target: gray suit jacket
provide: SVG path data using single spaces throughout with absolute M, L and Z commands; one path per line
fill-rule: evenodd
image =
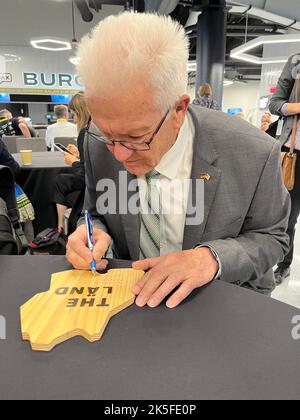
M 192 116 L 196 132 L 195 136 L 192 175 L 193 180 L 199 179 L 201 173 L 207 173 L 212 177 L 205 184 L 205 208 L 204 223 L 196 226 L 186 226 L 184 235 L 183 250 L 189 250 L 200 244 L 209 245 L 215 250 L 221 260 L 222 268 L 221 280 L 250 288 L 259 292 L 269 294 L 274 288 L 274 278 L 272 267 L 284 259 L 285 254 L 288 250 L 288 237 L 286 232 L 290 208 L 289 195 L 283 186 L 280 159 L 280 143 L 237 117 L 230 117 L 223 113 L 204 109 L 199 107 L 191 106 L 189 111 Z M 114 253 L 117 258 L 132 260 L 139 260 L 139 242 L 140 216 L 114 214 L 98 215 L 95 204 L 101 194 L 96 189 L 98 181 L 104 178 L 114 180 L 117 185 L 117 195 L 120 191 L 118 183 L 119 171 L 125 170 L 101 142 L 90 138 L 85 144 L 86 179 L 87 187 L 85 202 L 85 208 L 91 212 L 95 225 L 109 233 L 114 241 Z M 194 183 L 191 194 L 195 194 L 196 187 Z M 129 181 L 136 178 L 129 174 Z
M 281 111 L 284 104 L 289 103 L 293 103 L 300 102 L 300 98 L 297 98 L 296 91 L 295 77 L 299 68 L 300 58 L 300 54 L 293 56 L 289 58 L 288 62 L 285 66 L 280 78 L 278 82 L 278 85 L 275 93 L 271 99 L 269 108 L 271 113 L 275 115 L 279 115 L 280 117 L 284 117 Z M 285 118 L 284 126 L 279 140 L 282 146 L 287 143 L 292 132 L 293 124 L 293 116 Z

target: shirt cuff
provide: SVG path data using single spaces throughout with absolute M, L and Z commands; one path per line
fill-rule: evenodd
M 222 266 L 221 261 L 217 253 L 211 246 L 207 245 L 199 245 L 194 248 L 194 249 L 207 248 L 209 248 L 215 259 L 218 263 L 219 265 L 219 269 L 216 275 L 213 280 L 219 280 L 221 279 L 222 271 Z
M 287 116 L 287 107 L 288 103 L 286 103 L 282 106 L 281 111 L 281 113 L 285 116 Z

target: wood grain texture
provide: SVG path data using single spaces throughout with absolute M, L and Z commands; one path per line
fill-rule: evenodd
M 132 291 L 133 286 L 143 277 L 144 272 L 131 269 L 116 269 L 104 274 L 98 274 L 94 276 L 91 272 L 74 270 L 53 274 L 49 291 L 37 295 L 21 307 L 21 316 L 22 336 L 24 340 L 30 341 L 32 349 L 36 351 L 50 351 L 59 344 L 76 336 L 81 336 L 91 342 L 100 340 L 108 323 L 110 318 L 134 303 L 135 297 Z

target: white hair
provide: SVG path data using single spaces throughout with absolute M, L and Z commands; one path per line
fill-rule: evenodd
M 85 36 L 78 47 L 78 72 L 81 77 L 86 88 L 87 94 L 105 98 L 112 98 L 133 87 L 138 80 L 143 80 L 153 90 L 155 104 L 160 110 L 165 111 L 173 107 L 180 97 L 187 93 L 188 77 L 187 66 L 189 55 L 189 41 L 183 27 L 169 17 L 152 14 L 130 13 L 126 12 L 119 15 L 107 17 L 96 26 L 89 35 Z

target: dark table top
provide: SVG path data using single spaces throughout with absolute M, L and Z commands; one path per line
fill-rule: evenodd
M 20 165 L 23 170 L 27 170 L 49 168 L 66 168 L 70 167 L 64 162 L 64 157 L 63 153 L 59 152 L 33 152 L 33 164 L 30 166 L 22 166 L 20 154 L 14 154 L 13 156 Z
M 55 192 L 56 178 L 59 174 L 72 172 L 72 167 L 65 164 L 63 154 L 59 152 L 37 152 L 33 154 L 33 166 L 22 166 L 17 176 L 16 181 L 23 189 L 32 203 L 37 217 L 33 223 L 34 225 L 35 235 L 47 228 L 56 228 L 58 223 L 57 218 L 57 213 L 54 196 Z M 20 161 L 20 154 L 13 155 L 19 163 Z
M 0 341 L 0 399 L 172 399 L 300 399 L 300 342 L 292 339 L 292 317 L 299 315 L 300 310 L 232 285 L 216 282 L 198 291 L 176 310 L 169 310 L 162 306 L 156 309 L 140 309 L 134 305 L 119 314 L 111 320 L 100 342 L 90 343 L 81 338 L 76 338 L 60 345 L 50 353 L 32 352 L 29 343 L 22 341 L 20 332 L 19 307 L 36 294 L 48 290 L 50 283 L 50 273 L 71 268 L 63 257 L 0 257 L 0 314 L 7 319 L 7 341 Z M 124 262 L 114 262 L 112 267 L 127 266 Z

